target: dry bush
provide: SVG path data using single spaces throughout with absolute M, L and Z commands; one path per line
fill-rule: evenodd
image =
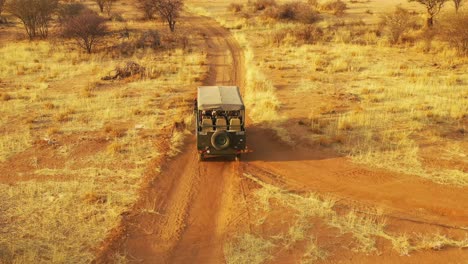
M 468 55 L 468 13 L 459 13 L 455 15 L 449 16 L 442 19 L 440 29 L 440 34 L 443 40 L 447 41 L 452 47 L 456 48 L 461 55 Z
M 286 37 L 288 33 L 288 31 L 286 30 L 277 30 L 279 31 L 275 31 L 271 34 L 270 38 L 271 43 L 275 44 L 277 47 L 281 46 L 281 45 Z
M 289 20 L 296 20 L 301 8 L 304 8 L 303 3 L 299 2 L 290 2 L 279 6 L 278 9 L 277 17 L 278 19 Z
M 324 40 L 325 36 L 323 30 L 317 26 L 311 25 L 299 25 L 292 28 L 286 29 L 282 29 L 272 32 L 270 36 L 270 43 L 271 43 L 278 47 L 285 44 L 301 45 L 306 44 L 313 44 L 318 42 Z
M 278 6 L 269 7 L 264 11 L 264 15 L 271 18 L 279 20 L 297 21 L 300 22 L 310 24 L 317 22 L 320 18 L 318 13 L 310 6 L 304 3 L 297 1 L 293 2 L 289 2 Z
M 155 7 L 152 0 L 137 0 L 136 2 L 136 6 L 143 14 L 145 19 L 148 20 L 153 19 L 154 15 L 155 11 L 156 13 Z
M 291 33 L 295 38 L 297 42 L 297 43 L 304 44 L 312 44 L 323 39 L 324 34 L 321 28 L 311 25 L 305 25 L 303 26 L 296 27 L 292 29 L 291 28 Z
M 128 61 L 124 66 L 119 66 L 108 76 L 103 77 L 102 80 L 108 80 L 123 79 L 128 78 L 134 76 L 141 77 L 145 76 L 146 68 L 132 61 Z
M 144 32 L 137 41 L 136 43 L 136 47 L 139 48 L 153 48 L 153 49 L 157 48 L 161 46 L 161 37 L 158 31 L 154 30 L 149 30 L 145 32 Z
M 52 20 L 52 16 L 56 10 L 58 6 L 58 0 L 9 0 L 6 5 L 7 10 L 13 15 L 21 20 L 30 39 L 37 38 L 35 37 L 45 38 L 48 36 L 48 32 L 50 21 Z
M 125 19 L 121 14 L 117 13 L 112 13 L 109 17 L 110 20 L 113 21 L 121 22 L 125 22 Z
M 190 44 L 189 38 L 190 37 L 185 34 L 163 34 L 161 37 L 161 42 L 164 43 L 164 47 L 168 49 L 173 49 L 180 48 L 184 51 Z
M 110 18 L 114 4 L 118 1 L 116 0 L 105 0 L 104 3 L 104 11 L 106 11 L 107 16 L 109 16 Z
M 322 10 L 330 12 L 333 14 L 338 16 L 343 15 L 347 7 L 346 3 L 340 0 L 336 0 L 334 1 L 330 1 L 323 4 L 320 7 Z
M 238 3 L 231 3 L 228 7 L 228 11 L 235 13 L 238 13 L 242 11 L 243 9 L 243 5 Z
M 119 57 L 123 55 L 124 56 L 130 56 L 134 54 L 139 49 L 156 49 L 162 47 L 161 35 L 158 31 L 154 30 L 148 30 L 137 36 L 133 38 L 125 37 L 130 40 L 122 42 L 116 46 L 108 47 L 109 52 L 115 56 Z
M 258 0 L 254 2 L 252 2 L 249 4 L 253 7 L 254 11 L 260 11 L 264 10 L 268 8 L 276 7 L 277 5 L 276 1 L 274 0 Z
M 2 12 L 5 4 L 6 0 L 0 0 L 0 16 Z
M 290 3 L 286 3 L 280 6 L 279 9 L 279 17 L 280 19 L 291 20 L 295 20 L 300 21 L 306 23 L 313 23 L 319 20 L 318 15 L 314 10 L 312 10 L 308 5 L 301 2 L 292 2 Z
M 405 9 L 400 7 L 396 7 L 395 11 L 386 14 L 382 16 L 381 22 L 380 24 L 389 39 L 390 43 L 394 44 L 400 41 L 402 35 L 415 26 L 415 21 L 413 17 L 409 11 Z
M 8 101 L 12 99 L 12 97 L 7 93 L 4 93 L 0 94 L 0 99 L 3 101 Z
M 107 34 L 107 28 L 105 24 L 105 19 L 94 13 L 90 11 L 85 11 L 79 15 L 70 19 L 64 23 L 63 27 L 62 36 L 74 39 L 79 46 L 84 49 L 90 54 L 95 46 L 103 36 Z
M 81 3 L 64 3 L 66 4 L 61 4 L 58 9 L 58 22 L 63 23 L 74 17 L 78 16 L 81 13 L 87 8 Z

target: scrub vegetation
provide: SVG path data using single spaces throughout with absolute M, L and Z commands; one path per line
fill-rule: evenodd
M 252 112 L 252 119 L 256 122 L 275 129 L 283 140 L 293 145 L 300 144 L 320 145 L 348 156 L 356 162 L 369 166 L 422 177 L 438 183 L 460 186 L 468 186 L 466 132 L 468 107 L 467 90 L 467 36 L 466 26 L 468 15 L 463 5 L 456 11 L 448 2 L 441 6 L 441 11 L 434 14 L 434 23 L 429 27 L 424 19 L 426 15 L 420 4 L 401 1 L 400 5 L 361 3 L 357 1 L 345 2 L 307 1 L 262 1 L 258 0 L 227 5 L 224 11 L 217 10 L 210 14 L 226 27 L 231 28 L 246 51 L 247 86 L 246 101 Z M 304 17 L 305 12 L 309 20 L 295 18 Z
M 207 70 L 204 51 L 197 48 L 202 41 L 197 34 L 182 26 L 172 34 L 162 22 L 139 21 L 139 11 L 122 1 L 113 5 L 113 12 L 118 12 L 125 21 L 98 20 L 109 30 L 92 49 L 81 49 L 73 40 L 63 39 L 59 31 L 49 30 L 46 37 L 42 29 L 35 33 L 48 40 L 37 39 L 33 32 L 27 31 L 33 42 L 21 36 L 23 29 L 20 24 L 9 24 L 1 29 L 0 52 L 0 172 L 0 263 L 88 263 L 92 261 L 98 248 L 112 229 L 118 226 L 122 215 L 135 203 L 144 176 L 157 173 L 160 166 L 152 161 L 171 156 L 178 152 L 184 137 L 184 117 L 190 112 L 194 93 L 193 86 L 201 82 Z M 83 2 L 84 10 L 98 13 L 93 3 Z M 49 25 L 59 25 L 59 19 L 54 16 Z M 16 22 L 7 10 L 1 14 Z M 172 142 L 170 147 L 161 143 L 165 140 Z M 132 71 L 137 65 L 141 71 Z M 21 38 L 13 41 L 15 34 Z M 67 10 L 83 10 L 73 7 Z

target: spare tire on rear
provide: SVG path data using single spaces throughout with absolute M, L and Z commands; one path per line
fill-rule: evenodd
M 223 150 L 227 148 L 230 144 L 230 140 L 229 133 L 223 130 L 218 131 L 214 132 L 211 138 L 211 143 L 213 147 L 217 150 Z

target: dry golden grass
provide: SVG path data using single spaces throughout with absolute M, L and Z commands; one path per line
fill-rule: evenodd
M 312 193 L 300 195 L 263 182 L 254 176 L 244 173 L 245 177 L 261 186 L 253 193 L 251 203 L 253 208 L 252 225 L 260 227 L 263 231 L 262 225 L 267 226 L 267 218 L 279 211 L 294 215 L 294 223 L 289 219 L 291 226 L 269 235 L 269 240 L 262 240 L 261 244 L 270 245 L 272 254 L 258 254 L 264 257 L 263 261 L 276 257 L 274 252 L 291 249 L 297 246 L 299 242 L 308 242 L 301 260 L 304 264 L 327 258 L 327 253 L 320 249 L 320 244 L 314 237 L 312 222 L 319 220 L 331 228 L 335 228 L 341 235 L 350 234 L 355 242 L 351 244 L 350 250 L 367 253 L 378 252 L 377 239 L 383 239 L 388 241 L 393 245 L 393 249 L 400 255 L 408 255 L 412 252 L 423 250 L 436 250 L 447 247 L 464 248 L 468 247 L 468 239 L 457 240 L 442 234 L 400 234 L 387 231 L 385 211 L 379 210 L 374 210 L 368 212 L 356 211 L 351 209 L 346 212 L 338 211 L 335 207 L 335 200 L 330 198 L 324 198 Z M 243 246 L 236 239 L 227 245 L 232 255 L 231 259 L 236 259 L 249 256 L 251 254 L 241 255 Z
M 215 7 L 205 8 L 203 12 L 215 18 L 223 25 L 234 30 L 236 38 L 245 51 L 247 75 L 246 94 L 246 103 L 250 110 L 251 117 L 255 123 L 261 123 L 275 130 L 285 141 L 295 143 L 305 140 L 321 145 L 334 148 L 339 152 L 349 156 L 355 162 L 374 167 L 422 177 L 438 183 L 464 186 L 468 186 L 468 175 L 466 171 L 468 146 L 464 140 L 468 116 L 467 71 L 468 59 L 458 54 L 457 50 L 437 38 L 430 40 L 416 27 L 405 34 L 403 44 L 393 46 L 385 36 L 379 37 L 376 18 L 380 15 L 367 13 L 359 20 L 353 7 L 341 18 L 327 16 L 315 25 L 322 33 L 315 34 L 311 45 L 301 40 L 302 35 L 296 33 L 302 24 L 273 21 L 261 16 L 242 14 L 251 11 L 231 12 L 219 4 Z M 293 125 L 290 119 L 299 120 L 307 131 L 292 136 L 286 127 Z M 368 2 L 368 9 L 381 13 L 386 9 Z M 297 98 L 303 98 L 303 103 L 288 105 L 292 101 L 297 102 Z M 448 151 L 449 146 L 457 148 L 457 152 Z M 418 6 L 407 5 L 417 10 Z M 438 153 L 444 153 L 442 160 Z M 446 166 L 449 160 L 453 166 Z M 282 86 L 281 92 L 275 87 Z M 242 25 L 233 27 L 237 22 Z
M 255 60 L 252 48 L 248 44 L 243 34 L 235 34 L 237 41 L 242 45 L 244 52 L 244 58 L 246 67 L 246 84 L 244 88 L 245 93 L 244 102 L 249 111 L 249 116 L 254 124 L 260 124 L 273 129 L 282 140 L 288 143 L 293 143 L 287 132 L 281 125 L 285 120 L 279 113 L 280 104 L 275 93 L 276 88 L 273 85 L 271 81 L 267 79 L 255 64 Z
M 225 245 L 224 250 L 225 257 L 226 263 L 231 264 L 259 264 L 263 263 L 267 260 L 271 259 L 271 251 L 275 245 L 271 241 L 249 234 L 245 234 L 238 237 L 229 243 Z
M 75 179 L 62 182 L 46 181 L 30 181 L 11 186 L 0 185 L 2 202 L 2 206 L 7 208 L 2 217 L 7 224 L 0 237 L 0 245 L 1 259 L 7 263 L 84 263 L 92 261 L 93 255 L 90 250 L 98 245 L 107 234 L 110 227 L 114 226 L 121 213 L 136 200 L 136 196 L 131 194 L 135 192 L 136 186 L 135 182 L 129 185 L 132 189 L 125 188 L 124 181 L 135 181 L 125 173 L 121 174 L 118 179 L 115 175 L 110 175 L 116 183 L 108 184 L 108 179 L 94 175 L 87 179 L 82 178 L 82 172 L 79 170 Z
M 8 184 L 0 183 L 0 263 L 90 263 L 94 256 L 94 251 L 113 228 L 119 223 L 121 216 L 137 199 L 137 192 L 144 174 L 147 170 L 158 171 L 157 167 L 149 167 L 150 161 L 162 155 L 174 156 L 178 152 L 186 132 L 182 130 L 170 135 L 175 122 L 183 122 L 191 112 L 194 87 L 206 75 L 205 54 L 196 48 L 198 40 L 190 35 L 189 46 L 185 49 L 178 47 L 157 50 L 139 49 L 132 56 L 103 50 L 89 56 L 67 44 L 42 41 L 28 42 L 22 41 L 0 45 L 0 81 L 6 86 L 2 88 L 0 111 L 0 166 L 18 160 L 23 166 L 8 172 Z M 112 81 L 101 81 L 102 77 L 129 60 L 146 67 L 145 75 Z M 110 27 L 118 29 L 126 26 L 135 31 L 140 31 L 155 27 L 162 28 L 162 23 L 130 21 L 126 23 L 113 21 Z M 160 142 L 171 137 L 171 150 L 160 149 Z M 125 7 L 122 11 L 126 19 L 132 19 L 132 9 L 128 18 Z

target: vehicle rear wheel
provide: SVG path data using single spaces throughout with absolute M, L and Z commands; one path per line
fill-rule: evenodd
M 226 131 L 222 130 L 214 132 L 211 138 L 211 143 L 213 147 L 217 150 L 222 150 L 227 148 L 230 144 L 230 139 L 229 135 Z
M 204 153 L 199 153 L 198 156 L 198 161 L 204 161 Z
M 235 161 L 240 161 L 241 157 L 241 154 L 236 154 L 235 157 Z

